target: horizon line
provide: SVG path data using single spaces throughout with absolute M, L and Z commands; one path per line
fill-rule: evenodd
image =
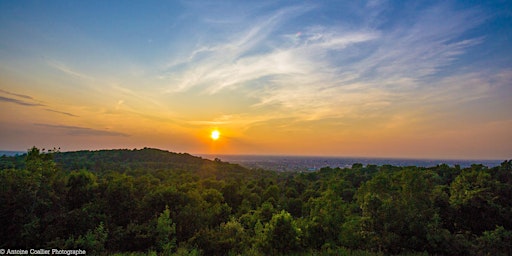
M 128 150 L 155 149 L 175 153 L 188 154 L 201 157 L 212 156 L 212 157 L 219 156 L 245 156 L 268 157 L 302 157 L 325 158 L 349 158 L 372 159 L 385 159 L 408 160 L 415 160 L 436 161 L 440 160 L 453 161 L 457 160 L 470 161 L 503 161 L 512 160 L 512 156 L 508 158 L 494 157 L 432 157 L 424 156 L 426 157 L 416 156 L 370 156 L 352 155 L 310 154 L 277 153 L 273 154 L 257 153 L 242 153 L 238 154 L 228 153 L 209 153 L 178 151 L 153 147 L 146 147 L 122 148 L 113 148 L 91 149 L 65 150 L 59 152 L 95 151 L 108 150 Z M 30 148 L 26 150 L 10 150 L 0 149 L 0 152 L 8 152 L 24 154 L 28 152 Z M 42 150 L 47 148 L 38 148 Z

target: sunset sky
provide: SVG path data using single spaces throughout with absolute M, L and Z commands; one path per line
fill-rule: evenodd
M 60 147 L 62 151 L 89 149 L 133 148 L 152 147 L 178 152 L 218 154 L 266 154 L 426 158 L 512 159 L 512 1 L 190 1 L 0 1 L 0 150 L 26 150 L 33 146 L 44 148 Z M 219 140 L 212 140 L 210 133 L 216 129 L 220 132 Z

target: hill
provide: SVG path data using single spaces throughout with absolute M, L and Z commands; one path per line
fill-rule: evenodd
M 108 150 L 64 152 L 54 154 L 54 160 L 65 169 L 70 170 L 74 170 L 85 169 L 98 172 L 105 171 L 109 169 L 119 171 L 125 171 L 128 169 L 149 168 L 160 169 L 164 168 L 181 169 L 200 168 L 204 166 L 210 166 L 215 164 L 211 161 L 185 153 L 177 153 L 151 148 L 145 148 L 143 149 L 132 149 L 134 150 L 124 149 Z
M 150 148 L 128 150 L 130 149 L 99 150 L 93 151 L 87 150 L 64 152 L 57 152 L 51 153 L 53 159 L 59 168 L 68 171 L 74 171 L 82 169 L 97 173 L 104 173 L 113 171 L 122 173 L 145 170 L 163 170 L 186 171 L 195 173 L 201 176 L 210 176 L 213 174 L 218 175 L 222 178 L 229 173 L 236 172 L 249 173 L 248 169 L 236 164 L 232 164 L 218 160 L 214 161 L 191 155 L 187 153 L 176 153 L 158 149 Z M 25 168 L 25 162 L 26 154 L 20 154 L 12 156 L 0 156 L 0 169 L 13 168 L 21 169 Z

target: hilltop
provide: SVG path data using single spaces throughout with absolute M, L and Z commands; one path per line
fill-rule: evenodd
M 250 172 L 248 169 L 237 164 L 233 164 L 216 159 L 214 161 L 185 153 L 178 153 L 152 148 L 144 148 L 142 149 L 135 149 L 87 150 L 49 153 L 59 168 L 68 171 L 86 170 L 96 173 L 104 173 L 113 171 L 122 173 L 127 172 L 133 172 L 145 170 L 154 170 L 152 171 L 165 170 L 182 171 L 191 172 L 203 177 L 214 174 L 220 178 L 231 173 L 246 173 Z M 0 169 L 12 168 L 21 169 L 25 168 L 25 159 L 28 154 L 21 154 L 13 156 L 0 156 Z
M 221 166 L 224 168 L 246 170 L 241 166 L 219 161 L 213 161 L 185 153 L 178 153 L 152 148 L 144 148 L 142 149 L 135 149 L 131 150 L 127 149 L 103 150 L 93 151 L 80 151 L 56 153 L 53 159 L 65 169 L 70 170 L 85 169 L 98 172 L 110 170 L 122 171 L 139 169 L 143 168 L 160 169 L 187 170 L 204 170 Z

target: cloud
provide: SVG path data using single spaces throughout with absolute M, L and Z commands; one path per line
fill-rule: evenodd
M 124 103 L 124 100 L 118 100 L 118 101 L 115 108 L 117 110 L 119 110 Z
M 66 112 L 65 112 L 49 109 L 44 109 L 47 111 L 60 114 L 69 116 L 73 117 L 77 117 L 79 116 Z
M 34 124 L 34 125 L 47 128 L 58 129 L 66 131 L 66 134 L 74 136 L 115 136 L 128 137 L 129 135 L 123 133 L 111 131 L 100 130 L 89 128 L 73 126 L 59 125 L 45 124 L 38 123 Z
M 33 97 L 26 95 L 14 93 L 10 92 L 0 89 L 0 93 L 1 91 L 2 93 L 14 96 L 21 98 L 32 100 L 33 100 Z
M 19 105 L 26 106 L 46 106 L 44 105 L 39 103 L 29 102 L 17 99 L 6 97 L 0 96 L 0 101 L 17 104 Z
M 9 102 L 7 103 L 12 103 L 24 106 L 35 107 L 47 106 L 47 105 L 35 102 L 36 101 L 33 97 L 26 95 L 14 93 L 3 90 L 0 89 L 0 92 L 6 94 L 18 97 L 24 99 L 24 100 L 17 99 L 13 98 L 0 96 L 0 101 Z M 78 117 L 79 116 L 66 112 L 59 111 L 51 109 L 44 109 L 47 111 L 51 112 L 65 115 L 74 117 Z
M 445 5 L 438 5 L 419 12 L 417 20 L 409 25 L 405 24 L 392 28 L 384 33 L 375 46 L 372 54 L 354 64 L 361 74 L 370 80 L 396 80 L 402 78 L 409 78 L 420 81 L 427 76 L 434 75 L 451 64 L 454 59 L 465 53 L 467 49 L 482 42 L 484 38 L 463 38 L 464 33 L 481 23 L 483 18 L 474 11 L 463 11 L 455 12 Z
M 77 71 L 60 62 L 54 61 L 47 61 L 47 64 L 52 67 L 60 71 L 72 76 L 85 80 L 93 81 L 96 80 L 92 77 Z
M 391 27 L 359 25 L 353 24 L 349 27 L 312 24 L 302 28 L 300 32 L 283 32 L 282 27 L 286 27 L 295 18 L 312 10 L 311 6 L 297 6 L 280 9 L 270 15 L 245 21 L 246 29 L 227 36 L 227 40 L 198 45 L 185 59 L 176 61 L 169 65 L 164 77 L 170 82 L 167 92 L 185 91 L 195 88 L 206 94 L 215 94 L 223 90 L 231 90 L 243 87 L 259 100 L 254 109 L 269 106 L 282 109 L 282 115 L 291 115 L 310 120 L 334 117 L 359 116 L 370 109 L 375 110 L 387 108 L 421 92 L 428 91 L 433 80 L 449 77 L 457 81 L 457 74 L 439 75 L 441 71 L 445 71 L 455 59 L 473 46 L 480 44 L 485 38 L 463 38 L 464 33 L 480 24 L 484 17 L 474 10 L 454 11 L 447 3 L 428 7 L 418 12 L 414 22 L 403 22 Z M 385 2 L 379 5 L 369 4 L 383 11 Z M 371 19 L 379 16 L 375 14 Z
M 260 49 L 260 48 L 271 35 L 275 28 L 277 27 L 285 20 L 305 12 L 310 7 L 302 6 L 284 8 L 264 17 L 258 17 L 247 30 L 240 31 L 228 36 L 228 41 L 223 41 L 206 45 L 200 45 L 194 50 L 183 60 L 176 61 L 170 64 L 164 77 L 171 79 L 172 85 L 169 89 L 168 92 L 183 91 L 195 87 L 204 87 L 205 91 L 209 93 L 215 93 L 223 89 L 238 85 L 242 83 L 259 79 L 264 77 L 286 73 L 294 72 L 294 67 L 289 65 L 289 63 L 279 62 L 282 64 L 276 69 L 272 69 L 275 65 L 268 66 L 274 61 L 286 57 L 273 50 L 270 52 Z

